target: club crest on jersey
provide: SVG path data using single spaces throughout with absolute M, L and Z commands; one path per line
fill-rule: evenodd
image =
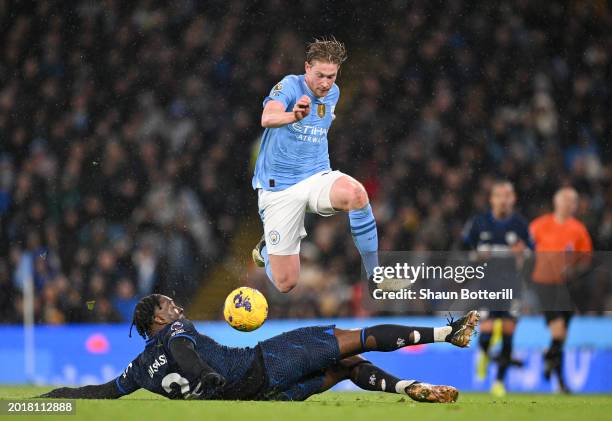
M 283 87 L 282 83 L 279 83 L 275 85 L 273 89 L 275 91 L 279 91 L 283 89 Z
M 269 233 L 269 239 L 271 244 L 274 245 L 278 244 L 280 240 L 280 235 L 277 230 L 276 232 L 275 230 Z
M 505 240 L 508 245 L 513 245 L 517 243 L 518 239 L 518 238 L 517 234 L 513 231 L 508 231 L 505 236 Z
M 492 233 L 488 231 L 482 231 L 480 234 L 480 239 L 483 241 L 487 241 L 492 239 Z
M 326 110 L 326 105 L 324 104 L 318 104 L 317 107 L 317 116 L 318 114 L 319 118 L 323 118 L 325 116 Z

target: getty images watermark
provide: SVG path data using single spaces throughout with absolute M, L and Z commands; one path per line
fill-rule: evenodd
M 379 266 L 374 269 L 372 280 L 377 286 L 372 292 L 372 297 L 376 300 L 506 300 L 513 300 L 513 288 L 503 288 L 495 290 L 479 288 L 475 289 L 463 288 L 451 290 L 446 283 L 441 290 L 428 287 L 418 289 L 413 286 L 419 281 L 451 281 L 457 284 L 462 284 L 467 281 L 482 281 L 486 277 L 487 262 L 480 265 L 428 265 L 424 263 L 413 265 L 406 263 L 397 263 L 387 266 Z

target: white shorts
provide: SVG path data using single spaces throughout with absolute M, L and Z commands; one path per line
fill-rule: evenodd
M 333 183 L 339 178 L 346 175 L 339 171 L 324 171 L 311 176 L 282 191 L 267 191 L 259 189 L 258 203 L 260 216 L 263 222 L 266 245 L 268 253 L 274 255 L 290 255 L 299 254 L 301 240 L 307 235 L 304 225 L 305 212 L 318 214 L 322 216 L 330 216 L 338 212 L 331 206 L 330 194 Z

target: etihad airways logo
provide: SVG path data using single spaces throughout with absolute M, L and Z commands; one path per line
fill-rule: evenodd
M 296 131 L 303 134 L 316 136 L 327 135 L 328 129 L 324 127 L 317 126 L 305 125 L 300 122 L 296 122 L 291 124 L 291 128 Z
M 315 143 L 319 143 L 323 142 L 326 138 L 328 132 L 328 128 L 317 126 L 305 125 L 300 122 L 297 122 L 290 125 L 291 130 L 296 136 L 297 140 L 307 142 Z

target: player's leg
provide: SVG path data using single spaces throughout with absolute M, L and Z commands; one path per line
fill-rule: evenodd
M 350 380 L 361 389 L 369 391 L 380 391 L 388 393 L 401 394 L 408 396 L 414 400 L 422 402 L 434 402 L 447 403 L 456 401 L 459 392 L 454 387 L 433 385 L 412 380 L 402 380 L 374 365 L 359 355 L 343 358 L 339 363 L 327 368 L 324 372 L 320 372 L 304 377 L 294 384 L 281 391 L 275 391 L 267 395 L 266 399 L 277 400 L 302 401 L 313 395 L 323 393 L 343 380 Z
M 522 366 L 522 362 L 513 359 L 512 354 L 513 336 L 516 326 L 516 318 L 508 311 L 497 311 L 492 314 L 499 322 L 501 341 L 502 344 L 500 353 L 494 358 L 497 365 L 497 372 L 495 381 L 492 383 L 491 392 L 494 396 L 501 397 L 505 396 L 506 392 L 504 381 L 508 369 L 512 366 Z
M 307 200 L 307 196 L 303 194 L 299 183 L 281 192 L 259 191 L 259 211 L 264 227 L 264 235 L 253 251 L 253 260 L 260 266 L 265 266 L 267 276 L 280 292 L 287 292 L 294 288 L 299 279 L 300 267 L 299 253 L 301 240 L 306 234 L 304 226 L 304 222 Z
M 506 317 L 502 318 L 502 345 L 500 353 L 497 359 L 498 368 L 497 381 L 502 382 L 503 383 L 508 369 L 514 365 L 521 365 L 521 363 L 512 358 L 513 342 L 513 337 L 516 327 L 516 319 L 508 314 Z
M 321 393 L 328 389 L 341 380 L 336 381 L 336 383 L 331 384 L 331 377 L 329 377 L 323 372 L 321 371 L 304 377 L 295 383 L 288 386 L 282 390 L 274 389 L 263 394 L 259 400 L 285 401 L 303 401 L 315 394 Z M 325 386 L 326 384 L 330 384 L 329 386 Z
M 323 393 L 342 381 L 350 379 L 354 368 L 360 363 L 367 362 L 360 356 L 353 356 L 342 360 L 323 370 L 305 376 L 293 384 L 280 391 L 275 391 L 267 395 L 268 400 L 279 400 L 302 401 L 315 394 Z M 367 390 L 372 390 L 365 387 L 361 387 Z
M 351 232 L 354 242 L 362 258 L 363 263 L 368 279 L 372 276 L 375 267 L 379 265 L 378 258 L 378 240 L 376 223 L 369 200 L 367 193 L 363 185 L 353 178 L 343 174 L 334 180 L 324 198 L 328 198 L 332 209 L 347 211 L 348 213 Z
M 368 351 L 390 352 L 408 346 L 437 342 L 449 342 L 460 347 L 467 347 L 474 332 L 479 319 L 478 311 L 471 311 L 457 321 L 450 321 L 447 326 L 433 328 L 429 327 L 416 327 L 386 324 L 373 326 L 362 329 L 350 330 L 334 329 L 334 334 L 338 342 L 339 351 L 342 358 Z
M 400 379 L 376 366 L 359 355 L 343 358 L 339 363 L 325 370 L 323 383 L 317 393 L 322 393 L 341 381 L 349 379 L 361 389 L 369 391 L 378 391 L 409 396 L 411 399 L 422 402 L 434 402 L 447 403 L 456 401 L 459 392 L 454 387 L 433 385 L 413 380 Z
M 477 379 L 482 380 L 486 379 L 490 359 L 489 354 L 489 349 L 493 330 L 494 320 L 488 317 L 487 317 L 479 323 L 479 351 L 477 363 Z
M 467 346 L 478 321 L 478 312 L 472 311 L 456 321 L 450 321 L 448 326 L 437 328 L 419 328 L 396 325 L 379 325 L 360 330 L 345 330 L 337 329 L 333 326 L 318 326 L 295 329 L 262 341 L 259 345 L 266 368 L 268 388 L 270 392 L 287 390 L 304 379 L 326 371 L 343 359 L 367 351 L 392 351 L 405 346 L 425 343 L 446 341 L 461 347 Z
M 269 255 L 269 262 L 267 266 L 269 270 L 268 276 L 273 282 L 279 292 L 285 293 L 291 291 L 298 283 L 300 271 L 300 261 L 299 254 L 292 255 Z
M 341 364 L 350 366 L 349 378 L 356 385 L 362 389 L 372 391 L 382 391 L 388 393 L 408 395 L 411 399 L 421 402 L 432 402 L 445 403 L 456 402 L 458 395 L 458 390 L 452 386 L 438 385 L 434 385 L 414 380 L 410 380 L 400 379 L 359 356 L 354 356 L 342 360 Z
M 569 322 L 571 318 L 571 312 L 563 311 L 556 312 L 545 312 L 545 316 L 551 333 L 551 344 L 545 355 L 545 370 L 544 374 L 547 379 L 550 379 L 552 372 L 556 373 L 559 381 L 560 390 L 564 393 L 571 393 L 564 381 L 562 366 L 563 358 L 563 348 L 567 335 L 567 330 Z

